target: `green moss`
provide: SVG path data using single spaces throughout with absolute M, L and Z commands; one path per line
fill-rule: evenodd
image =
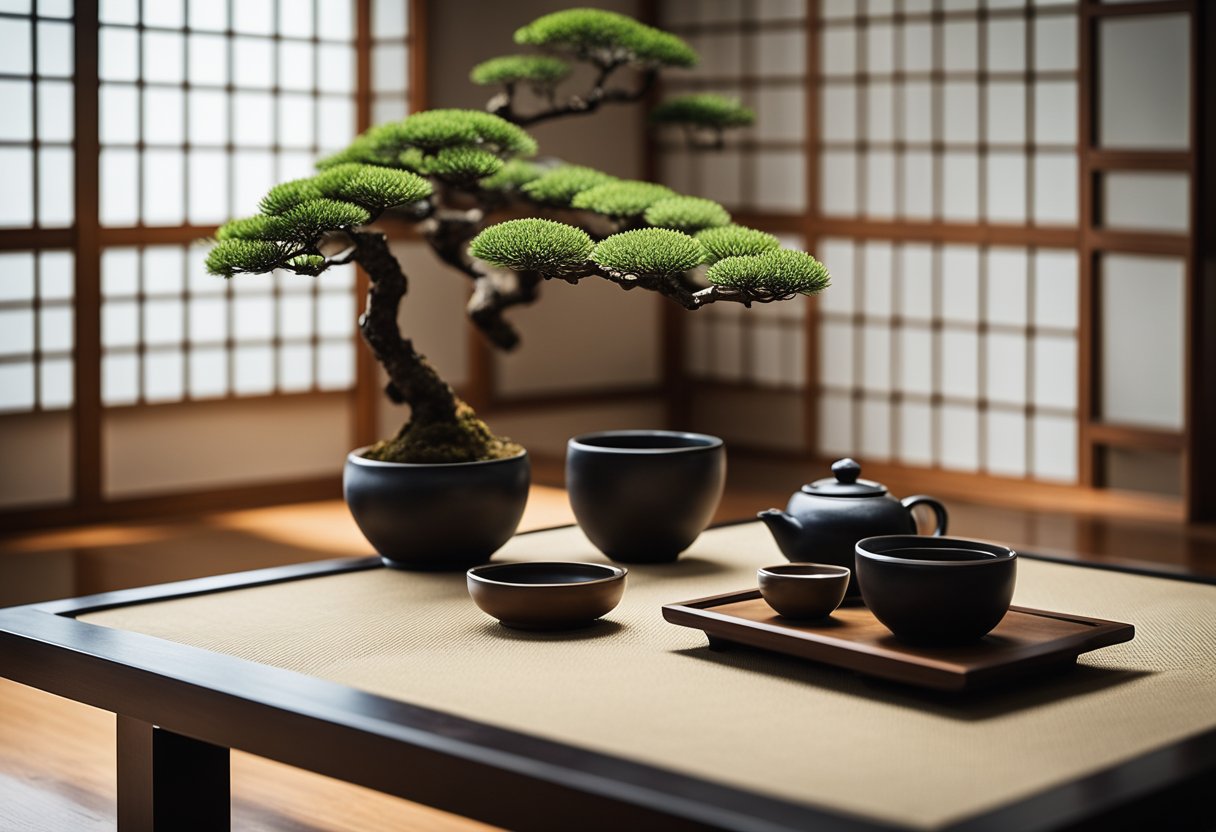
M 317 187 L 325 196 L 354 203 L 373 213 L 378 213 L 388 208 L 417 201 L 430 195 L 433 189 L 428 181 L 408 171 L 351 163 L 331 167 L 313 179 Z
M 761 291 L 777 294 L 816 294 L 830 285 L 830 277 L 824 265 L 808 253 L 791 250 L 775 250 L 756 256 L 736 256 L 722 259 L 708 270 L 705 278 L 713 285 L 744 290 Z
M 697 54 L 680 38 L 641 23 L 627 16 L 598 9 L 579 8 L 561 11 L 543 16 L 515 32 L 516 43 L 566 51 L 604 63 L 620 60 L 624 62 L 683 67 L 695 66 Z
M 642 215 L 653 203 L 676 196 L 672 190 L 661 185 L 638 180 L 632 180 L 603 184 L 578 193 L 571 201 L 571 206 L 614 217 L 632 217 Z
M 209 273 L 229 277 L 239 273 L 265 273 L 278 267 L 289 252 L 289 247 L 282 243 L 256 240 L 238 239 L 226 239 L 218 242 L 210 251 L 206 260 L 206 268 Z
M 678 231 L 656 228 L 649 228 L 623 232 L 606 238 L 596 246 L 591 256 L 592 260 L 605 269 L 622 274 L 654 276 L 670 276 L 685 272 L 701 264 L 705 256 L 704 250 L 695 239 Z
M 677 230 L 689 234 L 693 234 L 703 229 L 729 225 L 731 219 L 729 214 L 723 206 L 711 200 L 695 197 L 679 196 L 654 202 L 644 213 L 644 219 L 649 225 Z
M 512 159 L 504 164 L 498 172 L 481 180 L 479 185 L 486 190 L 502 191 L 517 190 L 528 183 L 538 179 L 543 173 L 542 169 L 535 164 L 521 159 Z
M 668 125 L 685 125 L 708 128 L 721 129 L 751 126 L 755 121 L 755 112 L 736 100 L 715 94 L 703 93 L 675 97 L 662 102 L 651 111 L 650 119 L 653 123 Z
M 564 165 L 542 175 L 522 188 L 524 194 L 536 201 L 546 204 L 564 206 L 569 205 L 572 199 L 581 192 L 602 184 L 618 181 L 615 177 L 591 168 L 574 165 Z
M 491 59 L 475 66 L 470 74 L 470 78 L 475 84 L 487 86 L 505 84 L 526 83 L 534 87 L 553 88 L 570 74 L 571 68 L 567 62 L 553 56 L 524 54 L 503 56 Z
M 523 448 L 509 439 L 497 437 L 466 403 L 461 402 L 458 406 L 455 421 L 422 423 L 411 419 L 393 439 L 380 441 L 363 454 L 365 458 L 390 462 L 422 464 L 435 463 L 458 463 L 510 458 L 523 453 Z
M 311 177 L 284 182 L 272 187 L 260 203 L 261 211 L 265 214 L 281 214 L 306 201 L 321 198 L 322 194 Z
M 740 256 L 754 256 L 780 248 L 780 242 L 774 235 L 744 226 L 736 225 L 730 225 L 723 227 L 706 229 L 694 235 L 707 251 L 709 256 L 707 262 L 715 262 L 727 257 Z
M 472 255 L 493 264 L 517 271 L 535 271 L 547 275 L 556 275 L 585 272 L 593 246 L 591 239 L 583 230 L 561 223 L 544 219 L 517 219 L 487 227 L 472 240 L 469 250 Z

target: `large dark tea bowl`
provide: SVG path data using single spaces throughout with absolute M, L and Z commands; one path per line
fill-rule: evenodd
M 655 430 L 625 430 L 584 434 L 569 440 L 566 463 L 566 485 L 575 517 L 590 541 L 607 556 L 619 562 L 642 564 L 673 562 L 710 523 L 724 489 L 726 464 L 723 440 L 706 434 Z
M 430 571 L 462 571 L 486 561 L 513 535 L 521 519 L 527 501 L 530 479 L 530 464 L 526 451 L 508 459 L 446 464 L 414 464 L 376 461 L 363 458 L 361 449 L 348 454 L 343 485 L 346 502 L 361 531 L 389 567 Z
M 587 626 L 616 607 L 623 595 L 627 570 L 618 566 L 575 562 L 535 562 L 484 565 L 467 570 L 467 587 L 470 595 L 477 606 L 507 627 L 532 630 L 562 630 Z
M 902 640 L 923 643 L 959 643 L 978 640 L 992 630 L 1006 614 L 1012 599 L 1016 580 L 1016 553 L 1007 547 L 969 539 L 906 535 L 867 537 L 856 544 L 856 575 L 864 602 L 878 620 Z

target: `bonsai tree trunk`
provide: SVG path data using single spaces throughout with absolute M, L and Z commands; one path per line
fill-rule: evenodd
M 461 462 L 512 457 L 522 452 L 522 448 L 509 440 L 497 438 L 414 348 L 411 340 L 402 337 L 398 324 L 399 307 L 408 290 L 408 280 L 389 248 L 386 236 L 380 232 L 351 232 L 350 236 L 355 245 L 355 260 L 369 276 L 370 284 L 366 309 L 359 321 L 361 335 L 390 378 L 385 392 L 394 402 L 408 404 L 411 411 L 410 420 L 394 438 L 377 443 L 364 455 L 368 458 L 384 461 L 412 463 Z

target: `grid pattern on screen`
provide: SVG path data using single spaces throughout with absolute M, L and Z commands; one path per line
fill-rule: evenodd
M 1077 168 L 1078 18 L 1075 2 L 1004 0 L 953 2 L 949 0 L 823 0 L 819 23 L 819 152 L 820 212 L 821 216 L 1028 225 L 1075 225 L 1078 218 Z
M 259 200 L 275 182 L 313 174 L 315 159 L 344 147 L 357 131 L 356 4 L 350 0 L 233 0 L 226 2 L 110 2 L 102 3 L 99 50 L 102 225 L 203 228 L 256 211 Z M 351 269 L 331 269 L 318 279 L 290 275 L 242 276 L 227 282 L 203 274 L 201 249 L 179 245 L 102 250 L 102 402 L 108 406 L 343 389 L 354 387 L 354 283 Z M 371 4 L 370 97 L 372 122 L 402 118 L 408 113 L 408 4 L 378 0 Z
M 74 330 L 73 285 L 74 263 L 71 251 L 49 249 L 38 251 L 0 251 L 0 412 L 54 411 L 70 408 L 73 402 L 73 348 Z
M 677 190 L 713 199 L 734 210 L 794 215 L 806 210 L 806 3 L 802 0 L 723 1 L 669 0 L 659 5 L 659 25 L 685 39 L 701 56 L 696 70 L 664 73 L 664 97 L 695 92 L 713 92 L 738 99 L 755 111 L 758 119 L 753 127 L 730 131 L 723 149 L 690 153 L 682 135 L 675 131 L 661 136 L 658 147 L 661 180 Z
M 175 245 L 109 248 L 102 258 L 102 400 L 108 406 L 327 390 L 349 389 L 354 383 L 354 345 L 350 332 L 355 313 L 353 266 L 335 267 L 318 279 L 286 273 L 247 275 L 228 281 L 206 274 L 202 264 L 205 252 L 200 248 Z
M 833 290 L 821 296 L 819 331 L 820 447 L 824 452 L 860 454 L 870 459 L 1001 475 L 1070 482 L 1077 480 L 1078 256 L 1075 250 L 1063 249 L 827 239 L 820 242 L 820 255 L 833 265 Z
M 371 78 L 371 123 L 375 124 L 404 118 L 409 112 L 410 92 L 409 63 L 410 59 L 409 0 L 373 0 L 371 8 Z
M 101 4 L 99 37 L 101 222 L 104 227 L 215 225 L 231 216 L 253 213 L 266 190 L 280 180 L 310 175 L 317 155 L 342 148 L 356 131 L 354 9 L 349 0 L 249 0 L 222 2 L 108 1 Z
M 794 390 L 804 389 L 806 385 L 806 319 L 809 302 L 807 298 L 799 297 L 790 300 L 766 304 L 757 304 L 748 310 L 738 303 L 715 303 L 698 310 L 684 321 L 684 342 L 685 372 L 694 379 L 742 386 Z M 781 236 L 782 245 L 789 248 L 804 248 L 802 238 Z
M 32 0 L 0 3 L 0 122 L 0 178 L 4 193 L 0 203 L 0 228 L 65 228 L 74 222 L 73 86 L 74 64 L 73 1 L 39 2 L 35 11 Z

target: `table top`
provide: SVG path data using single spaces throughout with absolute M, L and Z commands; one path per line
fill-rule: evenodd
M 835 669 L 757 651 L 710 652 L 701 633 L 664 622 L 659 609 L 666 604 L 755 586 L 755 569 L 784 560 L 764 527 L 750 523 L 709 530 L 673 565 L 632 567 L 622 605 L 588 630 L 549 634 L 504 629 L 470 603 L 462 575 L 424 574 L 369 568 L 163 600 L 146 591 L 141 600 L 78 616 L 86 624 L 190 646 L 316 679 L 575 748 L 837 815 L 916 828 L 948 827 L 1194 737 L 1211 735 L 1216 716 L 1216 586 L 1028 559 L 1021 560 L 1014 604 L 1133 623 L 1136 640 L 1081 656 L 1078 669 L 1063 675 L 977 696 L 945 697 L 869 680 Z M 495 560 L 604 560 L 575 526 L 515 537 Z

